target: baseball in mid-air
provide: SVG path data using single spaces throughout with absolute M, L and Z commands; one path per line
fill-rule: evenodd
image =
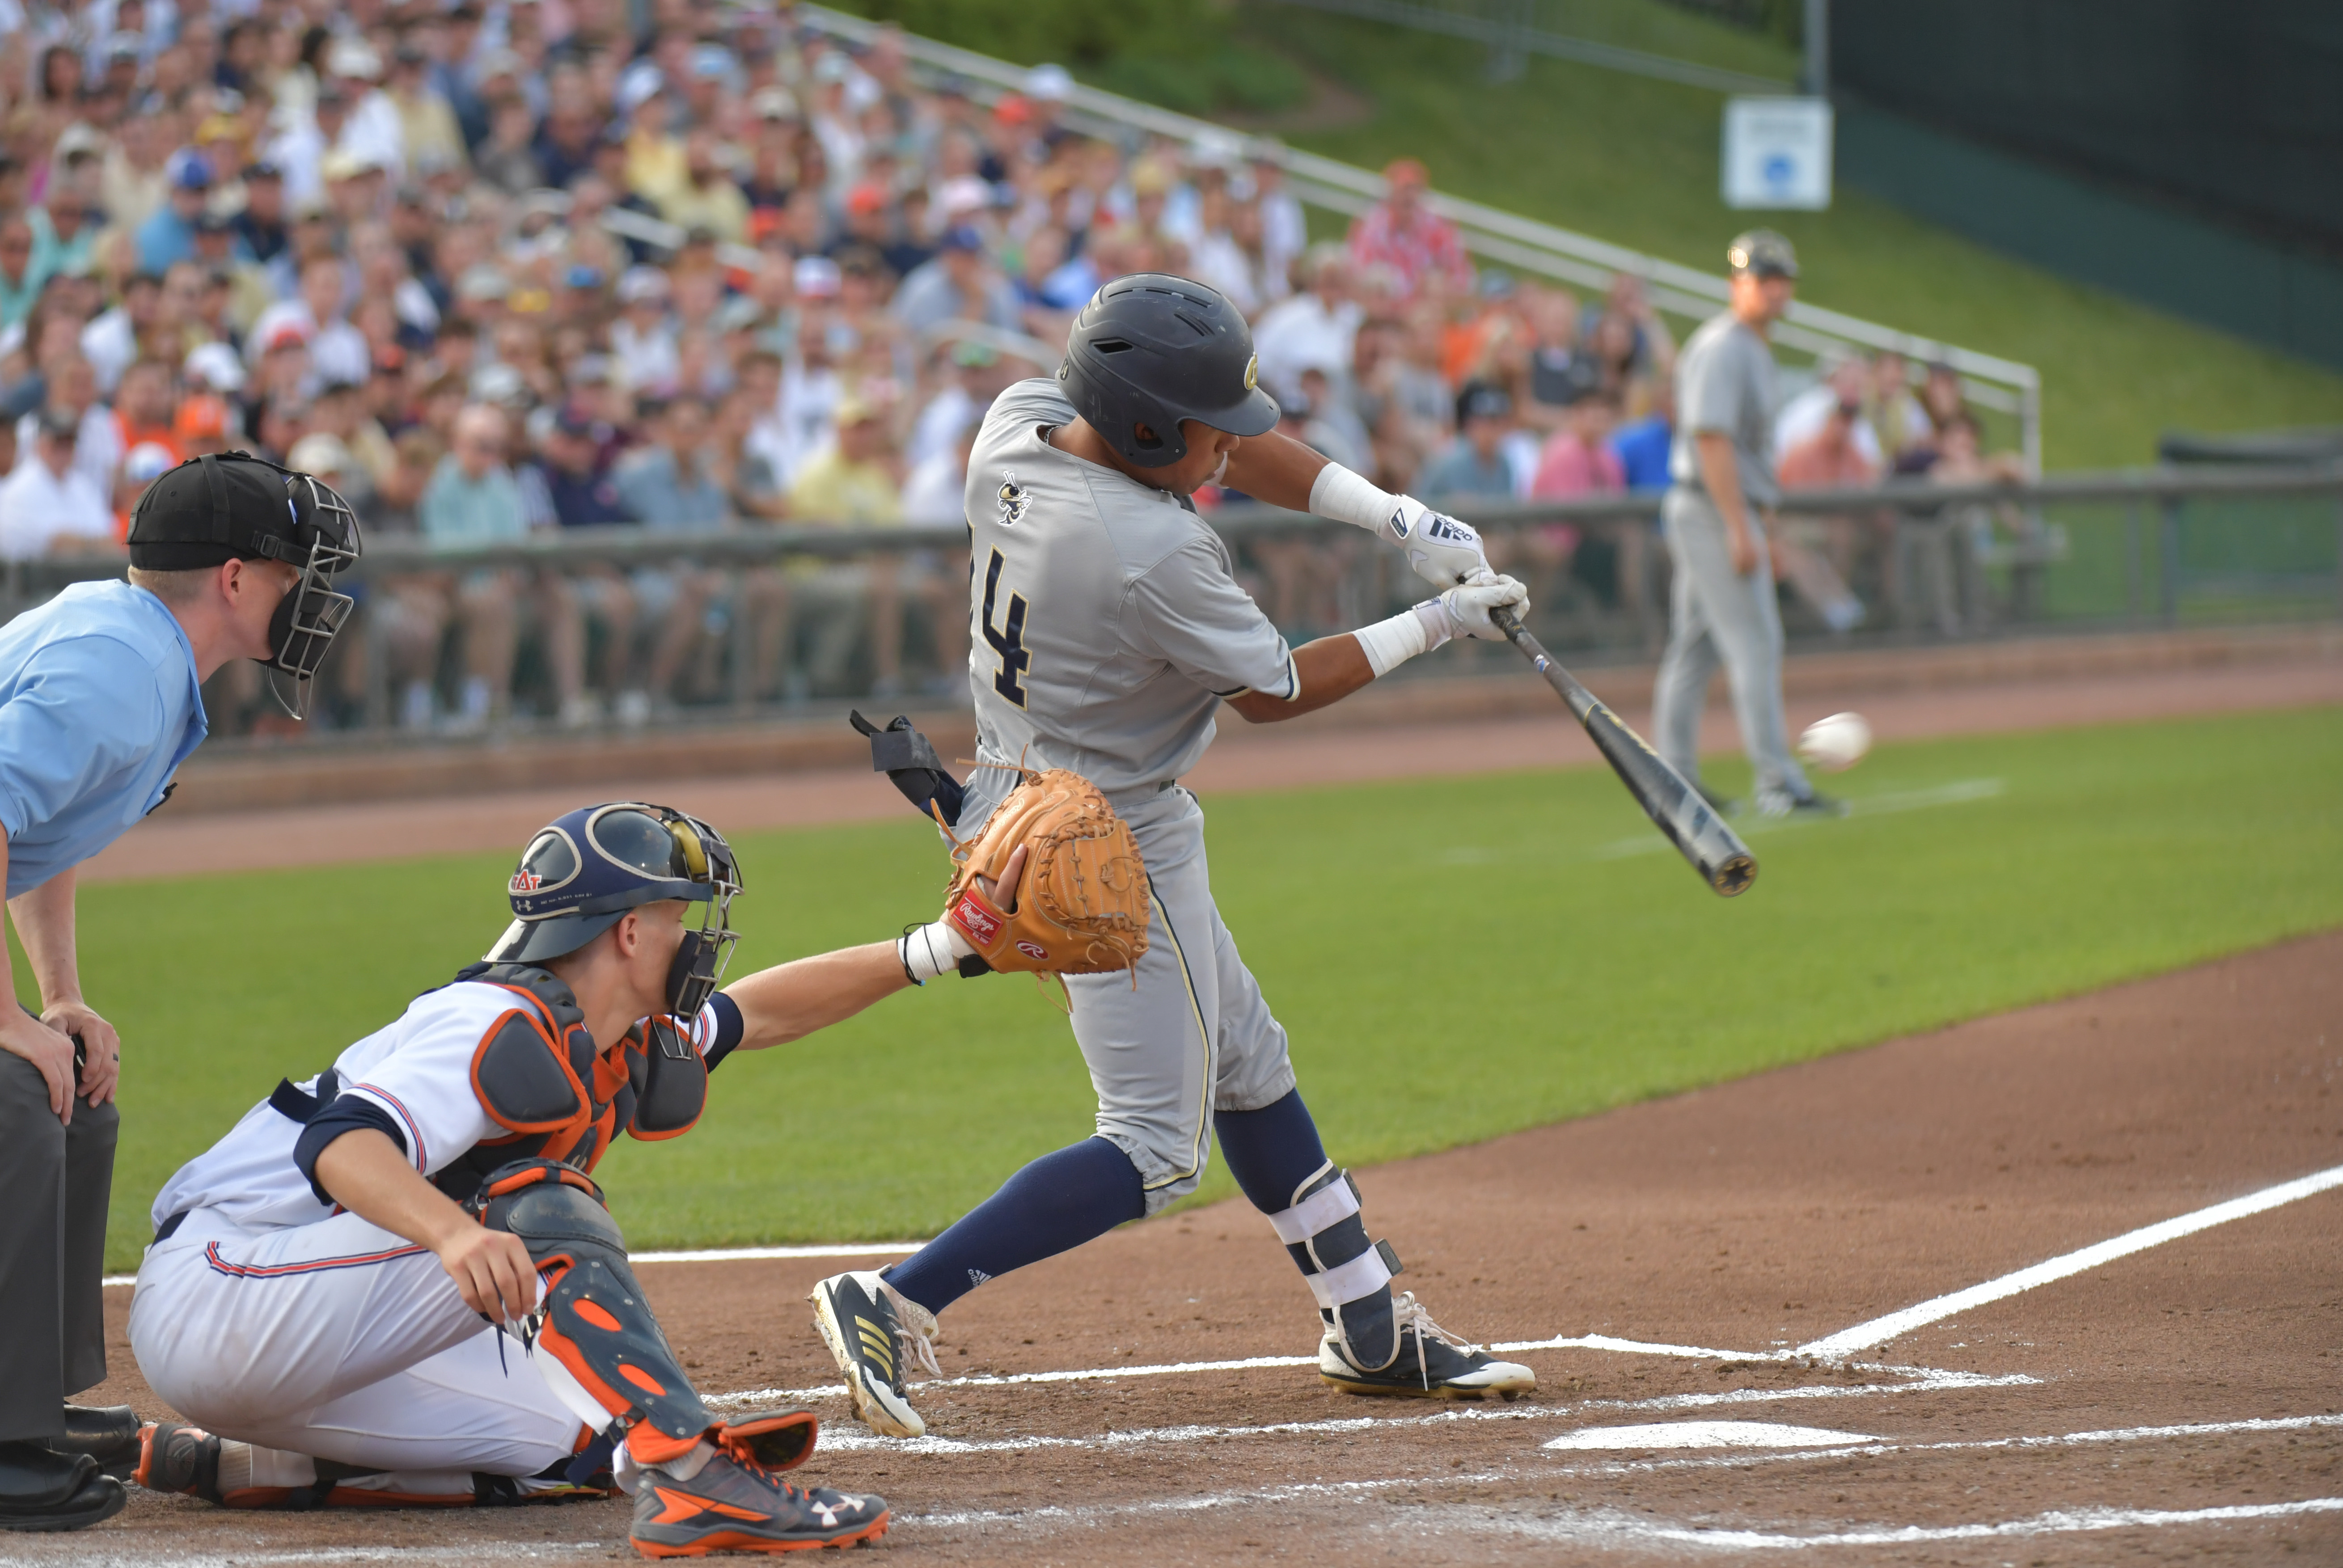
M 1870 725 L 1861 715 L 1852 712 L 1841 712 L 1824 718 L 1807 728 L 1799 739 L 1797 750 L 1804 760 L 1823 772 L 1839 772 L 1854 767 L 1869 751 L 1873 738 Z

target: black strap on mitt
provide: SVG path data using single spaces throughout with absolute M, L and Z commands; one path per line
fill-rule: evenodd
M 870 739 L 874 771 L 886 773 L 895 786 L 922 816 L 931 816 L 930 805 L 947 826 L 957 825 L 964 797 L 963 786 L 948 773 L 929 739 L 913 727 L 908 717 L 898 715 L 881 730 L 855 709 L 849 715 L 854 729 Z

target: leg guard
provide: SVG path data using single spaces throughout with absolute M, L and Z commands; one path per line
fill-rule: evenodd
M 651 1463 L 688 1448 L 716 1424 L 670 1350 L 628 1265 L 623 1236 L 603 1205 L 598 1188 L 574 1166 L 532 1159 L 491 1172 L 478 1197 L 482 1224 L 517 1235 L 526 1243 L 547 1288 L 531 1349 L 549 1352 L 623 1427 L 639 1459 Z
M 1352 1362 L 1363 1370 L 1377 1371 L 1391 1364 L 1400 1350 L 1390 1282 L 1403 1268 L 1387 1241 L 1370 1242 L 1361 1212 L 1357 1190 L 1348 1174 L 1328 1161 L 1295 1191 L 1291 1206 L 1270 1216 L 1271 1223 L 1302 1272 L 1331 1331 Z

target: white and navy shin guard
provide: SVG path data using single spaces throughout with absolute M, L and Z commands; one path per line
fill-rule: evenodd
M 1291 1207 L 1270 1216 L 1271 1222 L 1305 1278 L 1324 1319 L 1348 1360 L 1361 1371 L 1378 1371 L 1392 1364 L 1399 1352 L 1390 1282 L 1403 1268 L 1388 1241 L 1369 1241 L 1355 1183 L 1330 1160 L 1296 1190 Z

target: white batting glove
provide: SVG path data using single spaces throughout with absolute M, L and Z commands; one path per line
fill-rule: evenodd
M 1403 496 L 1380 531 L 1405 552 L 1412 567 L 1423 578 L 1443 589 L 1493 574 L 1481 536 L 1469 524 L 1431 509 L 1413 497 Z
M 1524 586 L 1515 579 L 1483 568 L 1474 581 L 1450 589 L 1434 599 L 1447 617 L 1453 634 L 1485 640 L 1506 640 L 1505 635 L 1492 620 L 1490 611 L 1499 607 L 1510 608 L 1517 618 L 1527 614 L 1528 603 Z

